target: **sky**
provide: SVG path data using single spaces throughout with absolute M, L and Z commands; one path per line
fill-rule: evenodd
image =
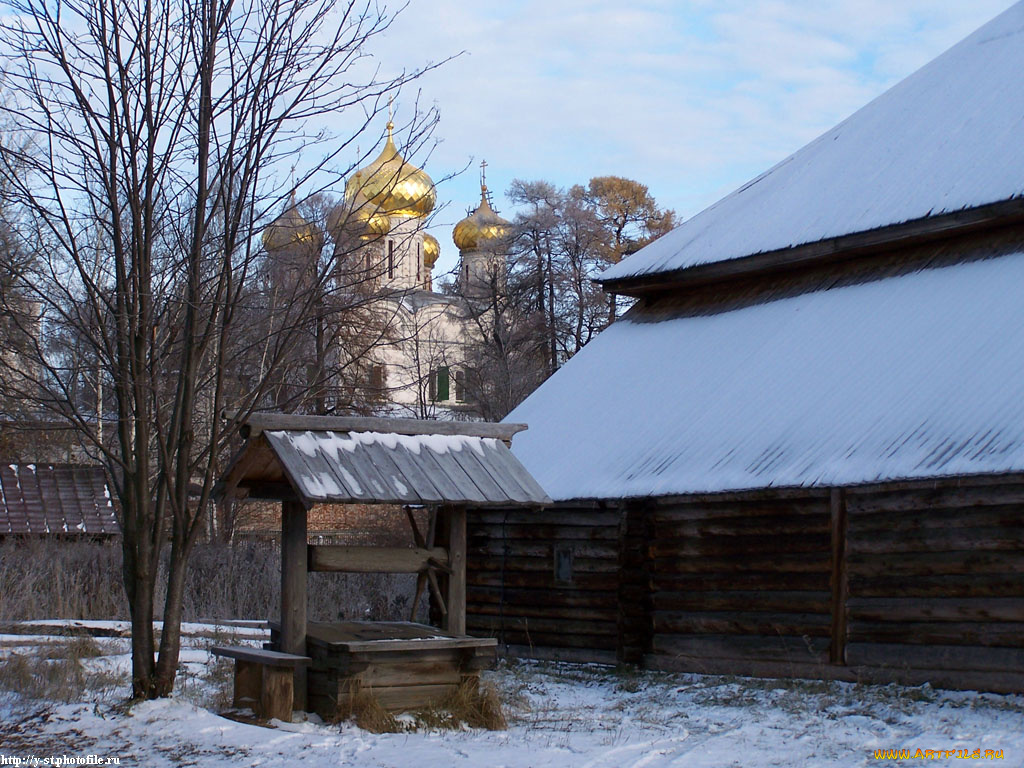
M 369 49 L 386 71 L 415 68 L 456 56 L 405 88 L 395 102 L 395 124 L 408 120 L 416 106 L 436 108 L 440 117 L 429 146 L 411 158 L 436 180 L 459 174 L 438 185 L 439 210 L 430 228 L 441 243 L 440 271 L 452 268 L 457 258 L 450 228 L 479 201 L 479 161 L 487 160 L 487 179 L 497 209 L 510 220 L 515 211 L 503 195 L 513 179 L 547 180 L 564 187 L 602 175 L 621 175 L 646 184 L 660 205 L 688 218 L 795 151 L 1014 3 L 1009 0 L 645 0 L 629 2 L 598 0 L 412 0 Z

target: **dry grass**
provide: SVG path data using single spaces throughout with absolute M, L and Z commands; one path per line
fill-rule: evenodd
M 89 694 L 105 693 L 123 685 L 124 680 L 114 674 L 89 670 L 82 660 L 103 656 L 103 652 L 92 638 L 75 638 L 69 642 L 52 644 L 33 653 L 12 653 L 0 661 L 0 690 L 8 690 L 30 699 L 64 702 L 81 701 Z
M 414 713 L 415 718 L 424 727 L 435 729 L 459 729 L 464 726 L 490 730 L 507 730 L 507 722 L 500 698 L 496 689 L 488 683 L 478 683 L 474 680 L 466 680 L 453 693 L 436 705 Z
M 403 723 L 398 720 L 393 713 L 389 712 L 383 708 L 369 690 L 363 688 L 357 683 L 352 683 L 349 688 L 347 696 L 340 697 L 338 707 L 332 722 L 342 722 L 353 720 L 362 729 L 374 733 L 397 733 L 406 730 Z
M 73 542 L 69 541 L 9 539 L 0 542 L 0 621 L 63 619 L 124 620 L 128 618 L 121 571 L 121 551 L 119 543 Z M 280 553 L 276 543 L 244 542 L 233 545 L 197 545 L 192 556 L 184 596 L 184 618 L 187 622 L 208 619 L 269 618 L 278 613 L 280 582 Z M 415 575 L 313 573 L 309 578 L 309 618 L 315 620 L 360 619 L 407 620 L 415 587 Z M 165 582 L 166 571 L 161 567 L 157 584 Z M 163 596 L 157 593 L 156 608 L 163 606 Z
M 507 722 L 497 690 L 490 684 L 479 684 L 474 680 L 466 680 L 445 698 L 423 708 L 398 716 L 382 707 L 373 695 L 372 690 L 353 685 L 350 689 L 347 697 L 343 698 L 335 715 L 334 722 L 354 721 L 361 729 L 374 733 L 396 733 L 422 730 L 461 730 L 468 727 L 491 730 L 506 730 Z

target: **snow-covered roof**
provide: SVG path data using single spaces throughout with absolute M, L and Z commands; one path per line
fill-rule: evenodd
M 626 280 L 773 251 L 1008 200 L 1024 194 L 1024 18 L 1024 4 L 1020 2 L 788 158 L 601 275 L 601 280 Z
M 949 475 L 1024 471 L 1024 252 L 782 299 L 717 314 L 638 323 L 636 310 L 603 332 L 507 417 L 509 421 L 530 423 L 530 430 L 517 436 L 512 451 L 553 499 L 629 497 L 779 487 L 826 486 Z
M 427 434 L 409 435 L 376 432 L 292 431 L 263 432 L 297 494 L 308 502 L 357 503 L 430 504 L 543 505 L 551 501 L 499 439 L 463 434 Z

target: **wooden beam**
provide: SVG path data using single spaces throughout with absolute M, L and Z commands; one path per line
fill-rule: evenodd
M 290 484 L 284 482 L 278 483 L 256 482 L 243 481 L 236 487 L 238 492 L 245 492 L 244 498 L 252 500 L 291 501 L 302 502 Z
M 345 417 L 265 413 L 250 415 L 241 429 L 243 436 L 251 440 L 263 431 L 296 430 L 351 432 L 377 432 L 408 435 L 436 434 L 441 435 L 465 435 L 492 438 L 510 441 L 515 434 L 528 428 L 526 424 L 478 422 L 464 422 L 363 417 Z
M 447 580 L 447 612 L 444 622 L 444 629 L 453 634 L 459 636 L 466 634 L 466 552 L 467 544 L 466 509 L 462 507 L 450 507 L 447 511 L 449 564 L 450 570 Z
M 830 663 L 836 665 L 846 665 L 848 580 L 846 543 L 848 530 L 845 491 L 841 488 L 832 488 L 830 495 L 831 537 L 831 640 L 829 652 Z
M 444 548 L 438 547 L 428 549 L 423 547 L 409 548 L 371 547 L 328 545 L 308 545 L 308 570 L 314 572 L 385 573 L 418 573 L 425 570 L 432 565 L 430 561 L 447 566 L 449 558 L 448 552 Z
M 280 652 L 306 657 L 307 605 L 307 511 L 300 502 L 287 501 L 282 504 L 281 577 L 281 615 Z M 295 688 L 294 705 L 301 710 L 306 709 L 306 667 L 295 668 Z

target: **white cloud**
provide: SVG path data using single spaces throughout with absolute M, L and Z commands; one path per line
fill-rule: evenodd
M 491 186 L 500 194 L 514 177 L 545 178 L 564 186 L 604 174 L 624 175 L 648 184 L 659 202 L 689 216 L 803 145 L 1011 4 L 1008 0 L 739 0 L 646 1 L 626 5 L 612 0 L 525 0 L 495 4 L 457 0 L 413 0 L 374 49 L 386 67 L 414 67 L 463 51 L 467 53 L 419 80 L 424 102 L 436 104 L 443 116 L 435 137 L 441 140 L 426 169 L 436 178 L 486 156 Z M 438 220 L 444 267 L 455 260 L 447 230 L 477 198 L 477 175 L 474 169 L 441 188 L 440 197 L 453 202 Z M 411 93 L 397 105 L 409 109 Z

